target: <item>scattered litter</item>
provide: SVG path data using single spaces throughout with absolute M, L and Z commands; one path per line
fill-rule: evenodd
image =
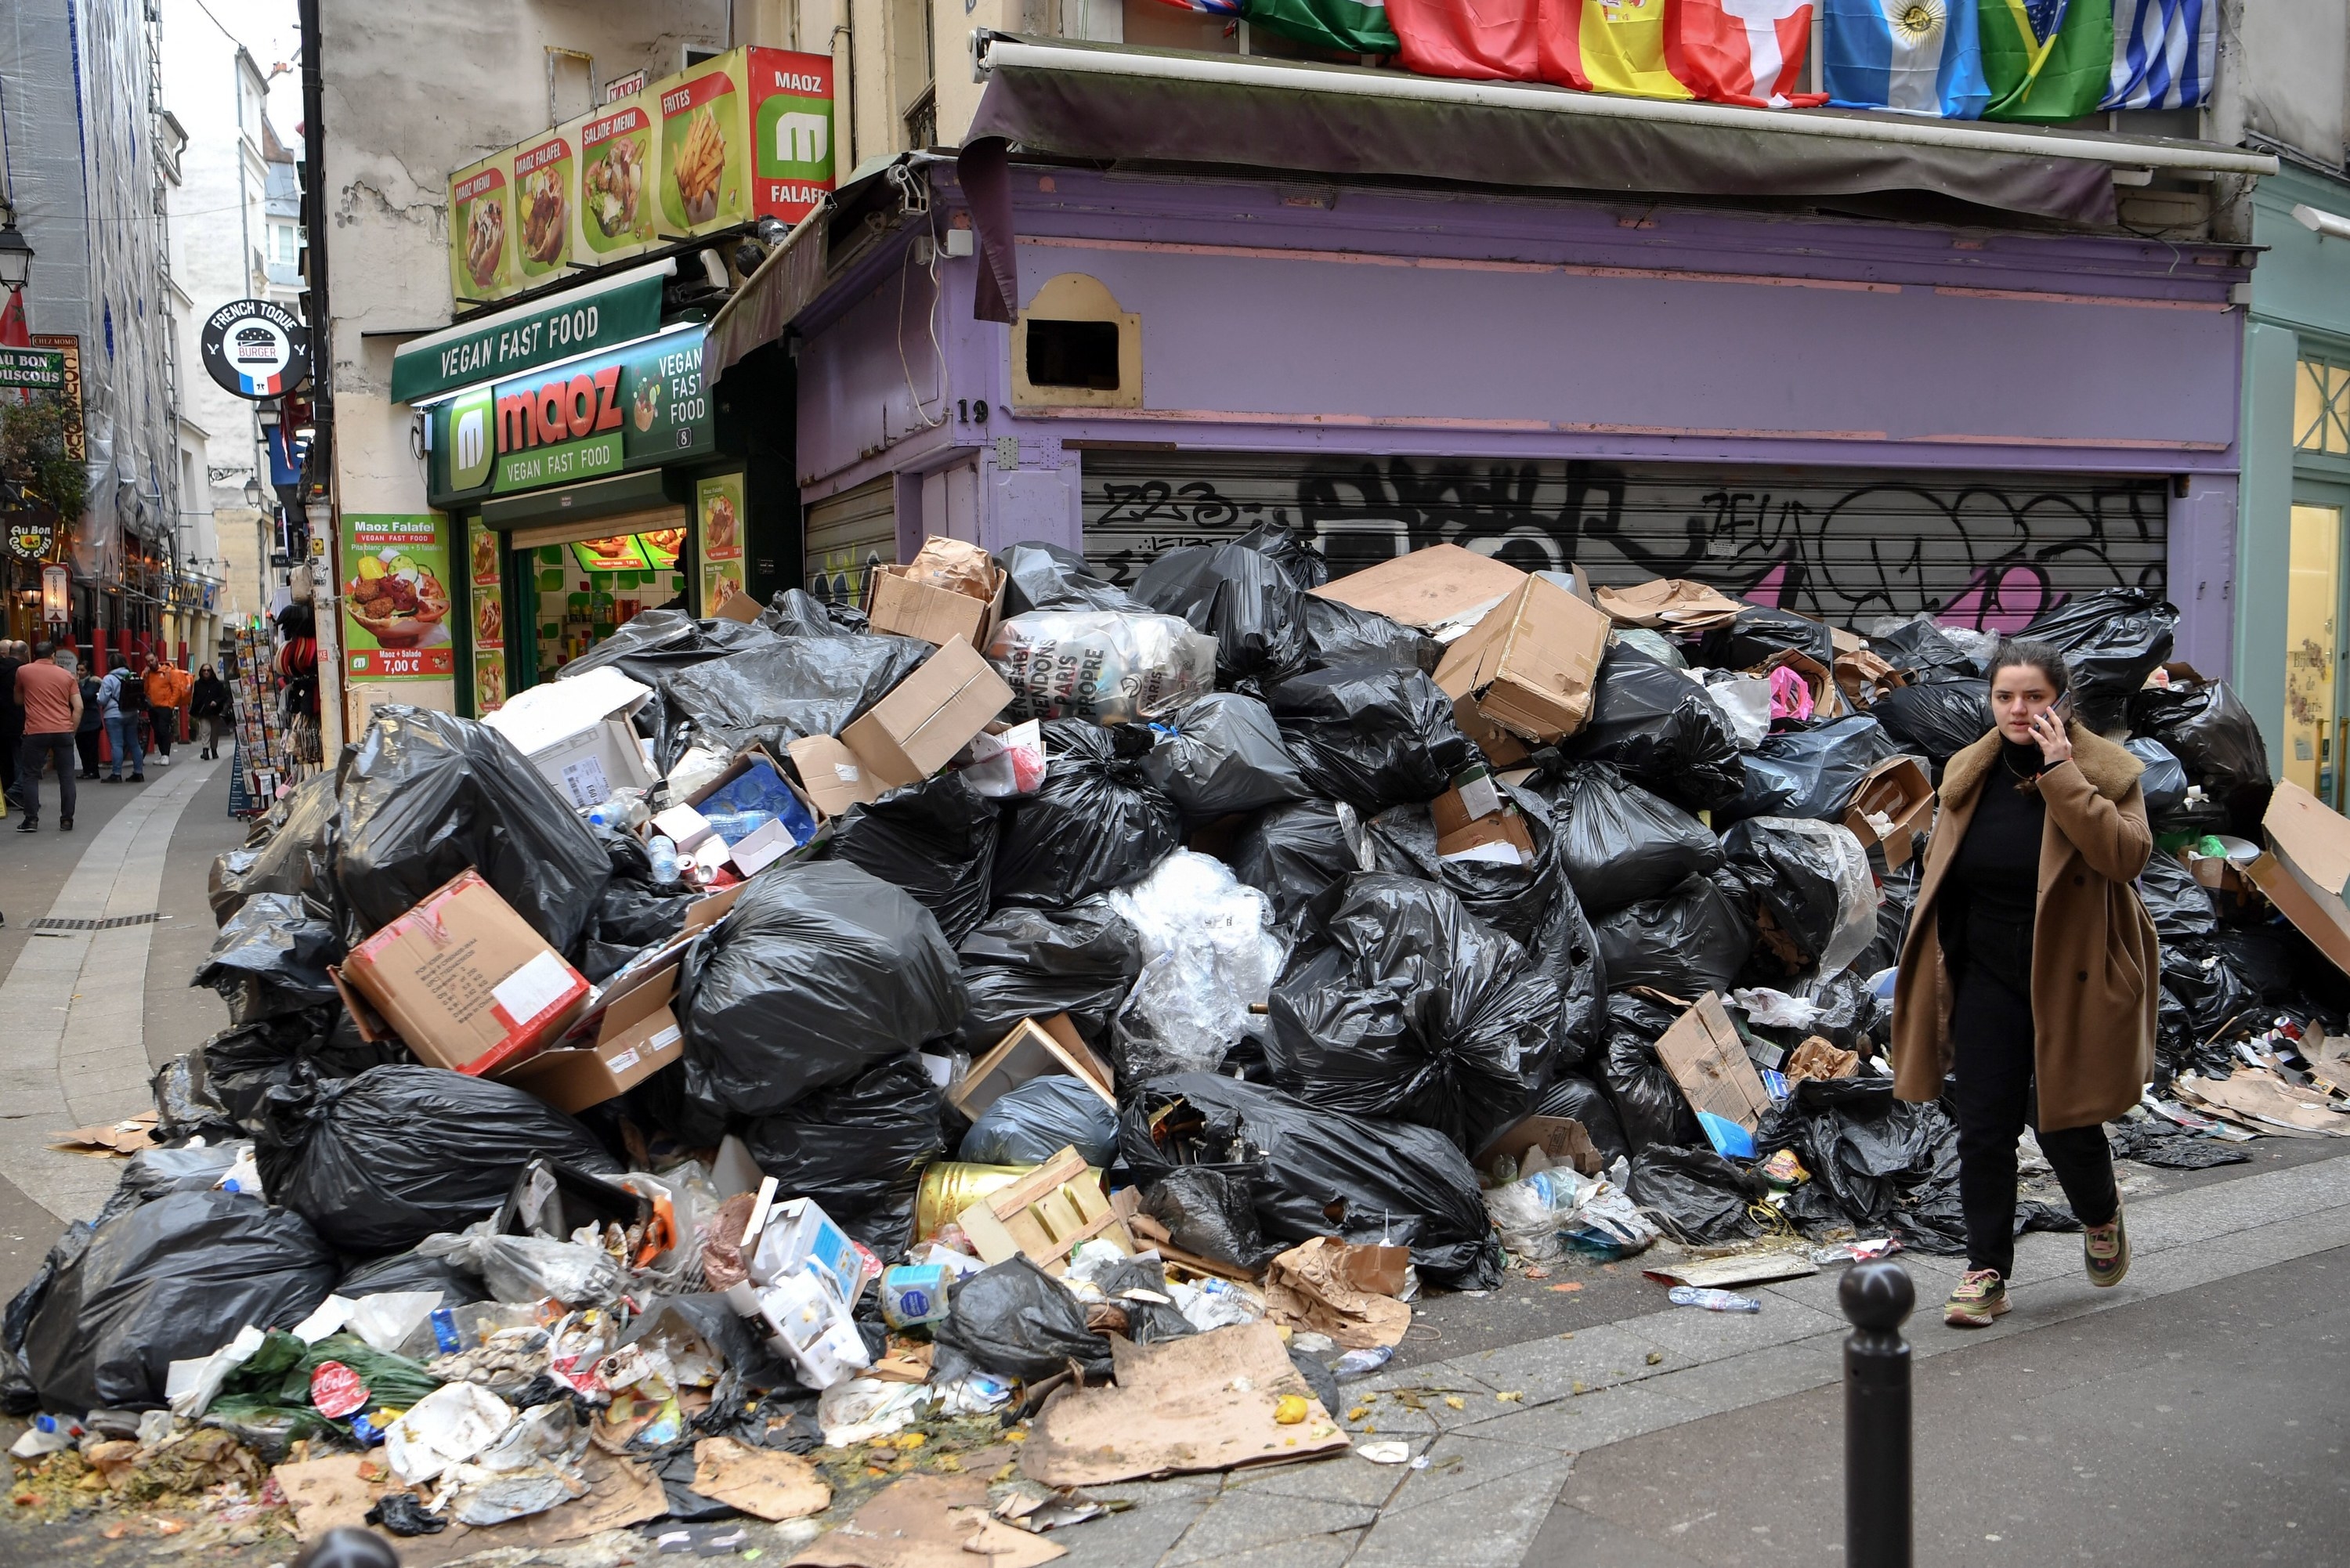
M 1678 1285 L 1669 1292 L 1669 1299 L 1674 1305 L 1694 1307 L 1714 1312 L 1731 1313 L 1759 1313 L 1762 1309 L 1760 1302 L 1724 1290 Z

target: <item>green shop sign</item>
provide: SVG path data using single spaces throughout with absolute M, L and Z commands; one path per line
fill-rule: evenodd
M 456 389 L 514 375 L 536 368 L 645 337 L 659 330 L 663 280 L 673 269 L 674 262 L 664 262 L 532 306 L 497 313 L 412 340 L 395 352 L 390 391 L 394 401 L 414 404 Z
M 526 375 L 467 389 L 427 410 L 431 452 L 429 496 L 434 507 L 596 479 L 712 455 L 716 446 L 711 406 L 701 374 L 705 327 L 694 324 L 619 348 L 543 367 Z
M 32 389 L 62 392 L 67 385 L 64 355 L 61 350 L 26 348 L 0 348 L 0 388 L 14 389 Z

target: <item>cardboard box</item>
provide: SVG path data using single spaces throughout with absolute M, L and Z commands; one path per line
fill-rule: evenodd
M 1718 994 L 1709 992 L 1691 1006 L 1656 1044 L 1659 1057 L 1703 1123 L 1710 1118 L 1742 1130 L 1750 1137 L 1772 1103 Z M 1711 1125 L 1706 1128 L 1721 1152 L 1721 1132 Z
M 340 976 L 369 1002 L 421 1062 L 478 1075 L 535 1052 L 560 1034 L 577 1016 L 589 992 L 589 984 L 475 872 L 469 868 L 351 950 L 339 969 Z
M 623 786 L 647 790 L 657 779 L 630 719 L 651 697 L 652 689 L 608 666 L 568 680 L 544 682 L 517 694 L 482 722 L 511 741 L 562 798 L 583 809 L 600 804 Z
M 1482 777 L 1448 790 L 1430 803 L 1431 818 L 1437 836 L 1436 848 L 1440 858 L 1463 855 L 1493 845 L 1509 845 L 1518 852 L 1517 865 L 1532 864 L 1537 849 L 1521 814 L 1500 793 L 1491 777 Z
M 1461 635 L 1523 585 L 1528 575 L 1503 562 L 1453 545 L 1442 544 L 1401 555 L 1310 590 L 1318 597 L 1385 616 L 1445 640 Z
M 1703 630 L 1729 624 L 1738 614 L 1738 604 L 1711 587 L 1681 579 L 1657 579 L 1625 588 L 1599 588 L 1596 595 L 1597 607 L 1617 625 L 1663 630 Z
M 713 830 L 699 810 L 754 769 L 764 768 L 773 774 L 775 782 L 806 810 L 808 820 L 797 829 L 783 815 L 727 846 L 727 852 L 718 864 L 731 859 L 743 877 L 751 876 L 820 838 L 822 814 L 808 794 L 794 785 L 784 765 L 763 745 L 754 743 L 737 752 L 725 767 L 689 795 L 674 811 L 692 811 L 705 834 Z M 678 840 L 681 851 L 688 847 L 684 840 Z M 654 819 L 657 829 L 661 818 Z
M 1084 1042 L 1065 1012 L 1043 1021 L 1023 1020 L 994 1048 L 974 1064 L 949 1098 L 963 1115 L 974 1120 L 1001 1096 L 1034 1078 L 1064 1072 L 1087 1085 L 1113 1109 L 1117 1105 L 1111 1071 Z
M 1002 608 L 1007 576 L 1000 568 L 993 571 L 993 596 L 984 600 L 915 580 L 911 566 L 876 565 L 868 575 L 865 607 L 872 630 L 909 637 L 941 646 L 959 636 L 977 649 L 986 647 Z
M 1831 670 L 1808 655 L 1794 649 L 1782 649 L 1748 672 L 1764 676 L 1783 666 L 1794 670 L 1803 680 L 1814 705 L 1812 717 L 1815 720 L 1830 720 L 1848 715 L 1842 691 Z
M 2262 822 L 2270 850 L 2252 863 L 2247 874 L 2276 908 L 2338 968 L 2350 973 L 2350 903 L 2345 903 L 2345 889 L 2350 889 L 2350 823 L 2294 783 L 2279 782 Z
M 1528 1174 L 1528 1152 L 1539 1149 L 1548 1166 L 1568 1165 L 1586 1176 L 1599 1175 L 1605 1164 L 1583 1125 L 1573 1117 L 1529 1116 L 1503 1129 L 1481 1147 L 1471 1164 L 1483 1170 L 1498 1158 L 1506 1156 L 1518 1163 L 1521 1175 Z
M 1938 800 L 1925 770 L 1909 757 L 1894 757 L 1874 766 L 1863 775 L 1843 814 L 1842 823 L 1866 846 L 1882 842 L 1887 870 L 1898 868 L 1911 857 L 1913 836 L 1931 831 Z M 1866 820 L 1869 813 L 1881 813 L 1892 819 L 1892 831 L 1879 836 Z
M 1498 607 L 1448 648 L 1434 678 L 1440 687 L 1458 703 L 1469 699 L 1486 720 L 1523 740 L 1553 743 L 1578 731 L 1589 718 L 1600 663 L 1606 654 L 1611 624 L 1607 616 L 1565 590 L 1540 577 L 1528 577 Z
M 853 805 L 874 800 L 886 791 L 920 782 L 938 772 L 1014 700 L 1010 687 L 970 642 L 956 636 L 838 737 L 810 737 L 793 742 L 787 751 L 799 771 L 804 795 L 827 818 L 840 816 Z
M 574 1114 L 620 1095 L 682 1056 L 681 1030 L 671 1006 L 678 968 L 673 957 L 668 963 L 591 997 L 580 1025 L 562 1045 L 540 1051 L 491 1075 L 499 1080 L 525 1089 L 556 1109 Z M 583 1030 L 592 1033 L 575 1045 Z

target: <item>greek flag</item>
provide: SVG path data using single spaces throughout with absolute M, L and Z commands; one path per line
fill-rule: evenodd
M 1823 0 L 1825 86 L 1836 107 L 1887 109 L 1918 115 L 1960 119 L 1978 118 L 1991 97 L 1981 57 L 1976 0 Z
M 2220 0 L 2115 0 L 2114 47 L 2111 78 L 2102 109 L 2171 109 L 2200 106 L 2208 97 L 2216 66 Z

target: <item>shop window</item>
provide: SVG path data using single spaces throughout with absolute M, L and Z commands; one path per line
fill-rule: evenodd
M 1117 301 L 1098 280 L 1082 274 L 1063 274 L 1047 280 L 1013 327 L 1014 403 L 1020 406 L 1078 406 L 1139 408 L 1143 405 L 1139 316 L 1120 310 Z
M 2297 363 L 2294 419 L 2295 446 L 2300 451 L 2350 457 L 2350 366 L 2305 357 Z

